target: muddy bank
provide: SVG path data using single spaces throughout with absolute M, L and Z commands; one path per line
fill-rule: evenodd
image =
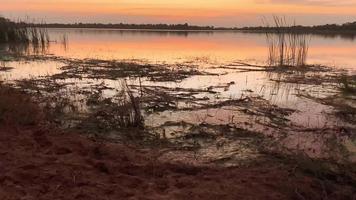
M 182 163 L 172 163 L 155 160 L 156 154 L 154 150 L 142 150 L 93 138 L 89 139 L 74 133 L 67 133 L 35 127 L 2 127 L 0 129 L 0 156 L 2 172 L 0 176 L 0 199 L 189 199 L 311 199 L 322 199 L 326 197 L 330 199 L 352 199 L 356 197 L 352 187 L 325 180 L 318 179 L 295 170 L 294 166 L 280 163 L 276 158 L 255 166 L 237 168 L 209 167 L 189 166 Z
M 25 93 L 6 87 L 1 85 L 0 92 L 1 97 L 0 106 L 0 199 L 12 200 L 23 199 L 29 200 L 34 199 L 133 199 L 354 199 L 356 195 L 354 180 L 342 175 L 326 173 L 317 165 L 313 166 L 300 165 L 295 161 L 274 155 L 264 154 L 263 159 L 258 159 L 253 163 L 243 166 L 228 167 L 214 163 L 208 165 L 192 164 L 183 161 L 162 157 L 162 147 L 152 148 L 144 148 L 140 146 L 115 143 L 100 138 L 81 135 L 77 132 L 71 132 L 58 129 L 47 123 L 44 111 L 38 108 Z M 24 115 L 23 110 L 32 110 L 26 118 L 31 120 L 17 120 Z M 12 106 L 11 102 L 18 106 Z
M 274 145 L 289 150 L 284 153 L 293 155 L 303 153 L 312 158 L 342 163 L 356 163 L 355 138 L 354 103 L 347 106 L 342 106 L 346 101 L 354 102 L 354 99 L 346 100 L 346 96 L 341 94 L 340 86 L 346 91 L 353 91 L 353 81 L 347 77 L 345 85 L 339 82 L 345 72 L 321 65 L 309 65 L 301 67 L 275 67 L 259 66 L 239 61 L 224 64 L 212 63 L 183 62 L 174 64 L 160 63 L 152 63 L 142 60 L 127 60 L 69 59 L 53 56 L 31 56 L 22 58 L 33 64 L 8 65 L 16 68 L 7 73 L 9 79 L 5 82 L 20 88 L 33 96 L 37 102 L 51 113 L 50 119 L 63 128 L 77 129 L 89 133 L 123 141 L 127 139 L 120 129 L 133 125 L 141 125 L 140 137 L 155 143 L 161 139 L 168 139 L 168 143 L 178 144 L 183 148 L 196 149 L 200 147 L 202 151 L 223 141 L 228 141 L 228 148 L 239 142 L 241 138 L 229 139 L 228 135 L 239 135 L 239 131 L 225 132 L 221 128 L 243 129 L 274 139 Z M 36 69 L 40 71 L 35 75 L 26 79 L 21 71 L 30 67 L 29 74 Z M 339 103 L 325 102 L 325 98 L 329 98 L 333 95 L 340 96 Z M 214 125 L 216 130 L 206 131 L 204 125 Z M 213 149 L 208 153 L 210 157 L 221 150 Z M 256 142 L 255 138 L 248 137 L 254 147 Z M 17 78 L 11 78 L 14 74 Z M 231 154 L 226 150 L 225 154 Z

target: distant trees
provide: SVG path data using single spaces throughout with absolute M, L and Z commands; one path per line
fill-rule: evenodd
M 70 24 L 56 23 L 50 23 L 48 24 L 33 24 L 31 25 L 39 27 L 56 28 L 97 28 L 118 29 L 143 29 L 174 30 L 213 30 L 216 28 L 213 26 L 199 26 L 189 25 L 188 23 L 180 24 L 126 24 L 122 23 L 114 24 L 110 23 L 106 24 L 98 23 L 74 23 Z
M 117 29 L 134 29 L 157 30 L 239 30 L 255 32 L 262 31 L 269 31 L 271 32 L 276 31 L 274 27 L 270 27 L 262 26 L 254 27 L 232 28 L 221 27 L 207 26 L 203 26 L 189 25 L 188 23 L 180 24 L 131 24 L 119 23 L 115 24 L 111 23 L 106 24 L 100 23 L 73 23 L 69 24 L 59 23 L 51 23 L 47 24 L 43 23 L 41 24 L 29 24 L 29 25 L 38 27 L 55 28 L 94 28 Z M 296 32 L 356 32 L 356 22 L 351 22 L 340 25 L 336 24 L 330 24 L 315 26 L 303 26 L 297 25 L 286 27 L 280 27 L 278 31 L 282 31 L 289 32 L 291 31 Z
M 328 33 L 332 32 L 339 33 L 344 32 L 346 33 L 351 32 L 355 32 L 356 34 L 356 22 L 352 22 L 348 23 L 345 23 L 340 25 L 336 24 L 330 24 L 314 26 L 303 26 L 297 25 L 285 27 L 279 27 L 278 31 L 290 32 L 311 33 L 317 32 L 318 33 Z M 238 30 L 250 31 L 254 32 L 255 31 L 264 31 L 273 32 L 277 31 L 275 27 L 261 26 L 257 27 L 247 27 L 241 28 Z
M 201 26 L 191 25 L 187 23 L 181 24 L 137 24 L 115 23 L 110 23 L 106 24 L 100 23 L 38 23 L 12 22 L 6 18 L 0 17 L 0 39 L 5 36 L 3 34 L 6 27 L 31 27 L 54 28 L 94 28 L 117 29 L 134 29 L 157 30 L 235 30 L 255 32 L 265 32 L 267 31 L 272 32 L 276 31 L 276 27 L 260 26 L 256 27 L 230 28 L 223 27 L 205 26 Z M 343 32 L 350 33 L 348 32 L 356 33 L 356 22 L 350 22 L 339 25 L 337 24 L 330 24 L 314 26 L 304 26 L 296 25 L 285 27 L 279 27 L 278 31 L 292 32 L 311 33 L 339 33 Z

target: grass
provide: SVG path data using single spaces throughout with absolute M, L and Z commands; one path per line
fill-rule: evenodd
M 128 129 L 141 131 L 144 127 L 144 118 L 142 114 L 141 103 L 141 99 L 138 93 L 134 92 L 124 79 L 120 82 L 121 86 L 120 89 L 116 90 L 116 94 L 112 97 L 108 98 L 104 97 L 101 92 L 96 93 L 92 93 L 87 97 L 86 103 L 89 109 L 84 116 L 78 118 L 79 123 L 73 127 L 90 132 L 97 132 L 98 130 L 102 132 L 108 132 L 114 130 L 123 130 Z
M 0 20 L 0 41 L 1 43 L 14 42 L 29 42 L 29 38 L 27 34 L 27 30 L 26 29 L 21 27 L 17 24 L 7 19 L 1 17 Z
M 279 66 L 277 67 L 285 66 L 290 66 L 297 67 L 306 66 L 306 62 L 309 48 L 308 36 L 304 34 L 299 34 L 283 31 L 287 28 L 292 26 L 288 24 L 285 18 L 277 17 L 276 16 L 273 18 L 274 24 L 274 28 L 275 32 L 266 32 L 266 37 L 269 50 L 268 59 L 268 66 Z M 265 24 L 268 26 L 268 23 Z
M 43 28 L 30 27 L 25 24 L 26 23 L 20 22 L 13 22 L 8 19 L 1 17 L 0 18 L 0 43 L 11 43 L 30 44 L 34 46 L 41 47 L 42 47 L 46 46 L 49 42 L 50 41 L 47 29 Z
M 138 97 L 135 97 L 132 91 L 125 80 L 121 82 L 122 86 L 122 90 L 118 93 L 118 98 L 116 110 L 116 118 L 121 127 L 142 127 L 144 126 L 144 122 L 142 114 L 141 115 L 140 101 Z

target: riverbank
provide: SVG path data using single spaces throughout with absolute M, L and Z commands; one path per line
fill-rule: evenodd
M 158 159 L 158 151 L 153 148 L 144 148 L 133 145 L 115 143 L 95 137 L 84 136 L 74 132 L 64 131 L 53 127 L 45 122 L 43 111 L 31 102 L 31 98 L 22 92 L 1 85 L 1 92 L 0 157 L 0 164 L 2 171 L 0 175 L 0 199 L 118 199 L 240 199 L 354 199 L 356 193 L 351 183 L 346 182 L 340 177 L 330 179 L 330 177 L 319 178 L 302 170 L 292 162 L 288 162 L 275 156 L 270 156 L 261 162 L 246 166 L 232 167 L 226 167 L 215 165 L 204 166 L 192 165 L 182 162 Z M 19 118 L 24 117 L 24 113 L 32 113 L 25 117 L 33 120 L 19 120 Z

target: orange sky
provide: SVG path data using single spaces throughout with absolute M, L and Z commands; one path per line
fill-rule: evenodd
M 107 22 L 146 23 L 182 23 L 187 22 L 193 24 L 223 26 L 233 26 L 256 25 L 260 24 L 262 16 L 283 15 L 295 19 L 300 24 L 308 24 L 341 23 L 348 21 L 356 21 L 356 0 L 340 0 L 336 1 L 332 0 L 181 0 L 177 1 L 159 0 L 1 0 L 0 13 L 8 17 L 15 18 L 23 18 L 26 16 L 40 20 L 44 20 L 48 22 Z

